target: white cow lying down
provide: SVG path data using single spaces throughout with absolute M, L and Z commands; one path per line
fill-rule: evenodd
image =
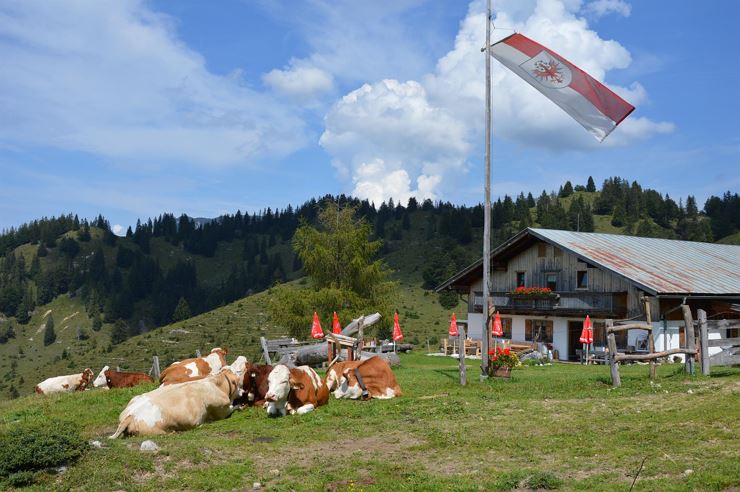
M 190 429 L 209 421 L 219 420 L 228 417 L 233 411 L 232 401 L 241 395 L 242 387 L 244 364 L 240 361 L 233 364 L 235 371 L 229 366 L 223 367 L 219 373 L 199 380 L 163 386 L 133 398 L 119 416 L 119 426 L 110 438 L 114 439 L 122 435 L 157 435 L 170 431 Z M 241 372 L 236 368 L 241 367 Z

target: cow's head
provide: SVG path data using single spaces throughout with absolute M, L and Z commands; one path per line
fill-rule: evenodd
M 239 378 L 243 378 L 246 371 L 247 365 L 247 358 L 244 356 L 238 356 L 234 362 L 229 366 L 228 366 L 234 374 L 236 374 Z
M 102 387 L 106 387 L 107 389 L 107 379 L 105 373 L 105 372 L 109 370 L 109 366 L 105 365 L 102 369 L 98 375 L 93 382 L 93 387 L 98 388 Z
M 94 374 L 90 368 L 86 368 L 83 372 L 81 378 L 80 384 L 78 387 L 78 391 L 84 391 L 92 381 L 94 376 Z
M 272 416 L 285 415 L 287 411 L 286 406 L 288 397 L 291 390 L 298 390 L 303 389 L 304 385 L 292 377 L 290 369 L 286 366 L 281 364 L 274 366 L 268 377 L 268 389 L 265 398 L 268 403 L 268 414 Z
M 340 380 L 342 375 L 342 370 L 344 366 L 344 362 L 339 362 L 331 365 L 328 369 L 326 373 L 325 383 L 329 390 L 332 391 L 340 384 Z
M 219 376 L 223 376 L 227 382 L 228 386 L 229 399 L 233 401 L 241 396 L 243 392 L 242 387 L 242 382 L 243 380 L 241 375 L 237 375 L 228 365 L 220 371 Z

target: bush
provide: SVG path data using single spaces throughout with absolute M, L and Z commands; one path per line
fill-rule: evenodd
M 81 457 L 88 446 L 80 435 L 78 428 L 73 423 L 47 419 L 42 422 L 24 422 L 16 425 L 4 432 L 0 433 L 0 480 L 11 486 L 18 486 L 32 483 L 41 471 L 51 468 L 72 463 Z
M 525 486 L 533 490 L 543 489 L 552 490 L 559 488 L 562 484 L 562 480 L 550 472 L 537 472 L 526 480 Z

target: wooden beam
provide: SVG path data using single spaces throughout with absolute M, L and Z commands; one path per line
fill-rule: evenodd
M 671 349 L 666 351 L 649 353 L 647 354 L 618 354 L 616 357 L 616 361 L 651 361 L 652 364 L 656 359 L 677 354 L 695 355 L 696 351 L 695 350 L 691 351 L 681 348 Z
M 618 325 L 607 328 L 607 333 L 624 331 L 636 329 L 643 330 L 651 332 L 652 330 L 652 325 L 648 325 L 644 323 L 632 323 L 630 324 Z
M 696 353 L 695 346 L 694 323 L 690 307 L 685 304 L 681 306 L 685 325 L 686 345 L 686 349 Z M 695 356 L 689 357 L 687 354 L 685 362 L 685 370 L 687 374 L 694 375 L 695 371 Z
M 712 339 L 708 340 L 708 347 L 721 347 L 740 346 L 740 338 L 726 338 L 724 339 Z
M 267 341 L 265 337 L 261 336 L 260 339 L 261 345 L 262 347 L 264 360 L 266 365 L 272 365 L 271 359 L 269 354 L 268 345 Z
M 465 333 L 464 329 L 460 328 L 458 333 L 459 355 L 459 361 L 460 383 L 461 385 L 465 386 L 467 381 L 466 377 L 465 356 Z
M 645 300 L 646 322 L 647 324 L 652 326 L 652 317 L 650 299 L 646 297 Z M 648 350 L 651 355 L 655 353 L 655 349 L 653 332 L 651 329 L 648 333 Z M 655 358 L 651 358 L 650 361 L 649 375 L 651 380 L 656 380 L 656 369 Z
M 607 337 L 607 341 L 609 352 L 609 362 L 611 371 L 612 383 L 614 387 L 619 387 L 621 383 L 618 363 L 616 359 L 618 355 L 616 344 L 616 339 L 614 333 L 608 333 Z M 613 326 L 613 320 L 609 319 L 606 322 L 607 330 Z
M 706 314 L 704 310 L 698 308 L 697 315 L 699 323 L 701 356 L 701 369 L 704 376 L 710 376 L 710 365 L 708 349 L 708 332 Z
M 723 319 L 721 320 L 712 320 L 706 322 L 708 330 L 711 332 L 718 331 L 725 331 L 729 329 L 740 329 L 740 320 L 731 320 Z

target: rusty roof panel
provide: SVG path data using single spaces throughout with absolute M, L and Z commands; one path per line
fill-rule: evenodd
M 530 228 L 528 232 L 541 239 L 558 245 L 594 264 L 612 271 L 658 294 L 699 294 L 740 295 L 740 246 L 628 236 L 598 233 L 590 233 Z

